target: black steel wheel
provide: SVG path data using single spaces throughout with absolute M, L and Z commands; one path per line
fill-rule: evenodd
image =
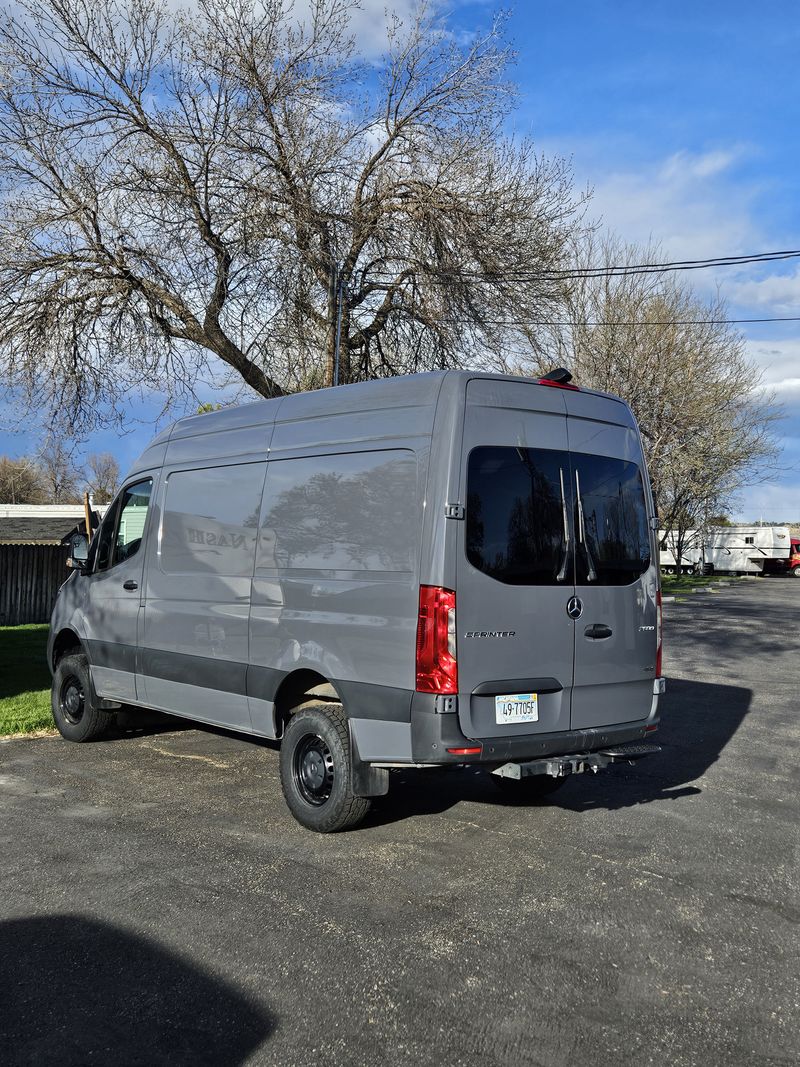
M 285 730 L 280 753 L 281 786 L 288 806 L 293 815 L 303 826 L 321 833 L 334 832 L 352 828 L 362 821 L 371 806 L 369 798 L 357 796 L 353 793 L 349 734 L 346 716 L 340 704 L 320 703 L 305 706 L 291 718 Z
M 293 753 L 292 764 L 292 771 L 295 784 L 298 790 L 307 802 L 315 806 L 323 806 L 330 798 L 334 783 L 334 760 L 330 749 L 323 738 L 315 734 L 308 734 L 302 740 Z
M 90 679 L 88 662 L 82 653 L 72 653 L 62 657 L 57 664 L 53 678 L 51 694 L 51 708 L 56 727 L 65 739 L 75 742 L 86 742 L 98 740 L 105 736 L 113 723 L 113 714 L 97 708 Z
M 67 674 L 62 681 L 59 691 L 59 708 L 66 721 L 75 726 L 79 724 L 85 712 L 85 694 L 80 678 L 75 674 Z

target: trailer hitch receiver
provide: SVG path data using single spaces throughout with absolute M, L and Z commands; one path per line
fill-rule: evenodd
M 613 763 L 635 763 L 638 759 L 662 751 L 659 745 L 643 742 L 633 742 L 609 747 L 594 752 L 575 753 L 543 758 L 524 762 L 510 762 L 493 769 L 492 773 L 504 778 L 519 779 L 537 775 L 548 775 L 559 778 L 588 771 L 595 773 Z

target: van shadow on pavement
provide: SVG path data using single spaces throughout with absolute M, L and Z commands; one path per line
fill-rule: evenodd
M 275 1028 L 275 1021 L 223 981 L 204 972 L 159 945 L 111 925 L 78 916 L 56 915 L 0 922 L 0 1060 L 5 1066 L 55 1064 L 66 1067 L 96 1063 L 123 1065 L 241 1065 Z
M 742 687 L 681 680 L 667 680 L 667 694 L 660 701 L 661 727 L 651 740 L 662 746 L 662 751 L 635 764 L 618 764 L 596 774 L 575 775 L 543 803 L 579 812 L 600 809 L 614 810 L 656 801 L 672 801 L 698 795 L 702 790 L 692 784 L 714 764 L 741 724 L 751 705 L 752 691 Z M 495 806 L 530 807 L 528 802 L 516 800 L 499 791 L 485 771 L 455 769 L 406 771 L 393 774 L 389 795 L 377 800 L 367 823 L 372 825 L 389 823 L 416 815 L 443 812 L 463 800 Z

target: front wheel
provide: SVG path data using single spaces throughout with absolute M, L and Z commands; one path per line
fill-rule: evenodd
M 300 710 L 290 720 L 286 728 L 280 751 L 280 774 L 283 793 L 291 813 L 304 826 L 322 834 L 353 828 L 361 822 L 370 808 L 370 798 L 356 797 L 352 788 L 349 733 L 345 714 L 338 705 L 321 704 Z
M 82 743 L 98 740 L 106 735 L 113 723 L 113 715 L 96 707 L 86 658 L 81 652 L 62 656 L 57 665 L 53 677 L 51 696 L 51 705 L 54 721 L 62 737 L 70 741 Z

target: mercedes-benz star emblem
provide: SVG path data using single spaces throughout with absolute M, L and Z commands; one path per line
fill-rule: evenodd
M 581 601 L 577 596 L 573 596 L 568 602 L 566 608 L 567 614 L 571 619 L 576 620 L 581 617 L 583 610 L 583 605 Z

